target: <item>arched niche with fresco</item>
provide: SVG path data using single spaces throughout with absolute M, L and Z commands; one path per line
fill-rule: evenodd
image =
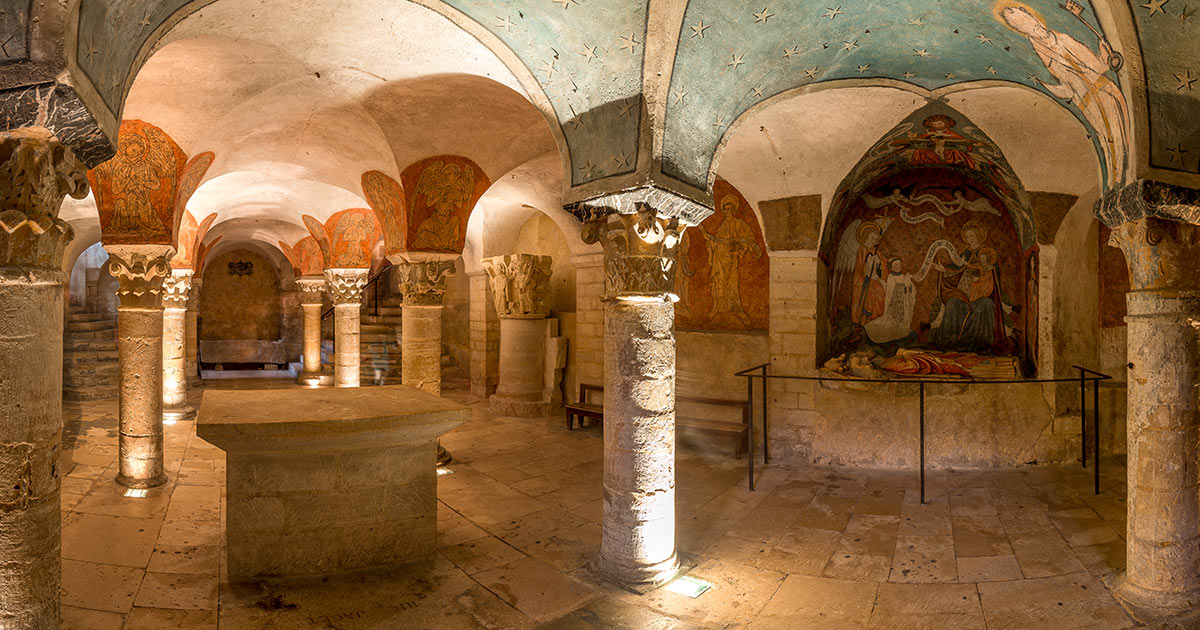
M 916 112 L 877 142 L 840 187 L 828 217 L 820 254 L 828 269 L 826 300 L 820 316 L 825 318 L 825 370 L 862 377 L 949 376 L 980 378 L 1010 378 L 1036 375 L 1038 257 L 1028 196 L 998 148 L 964 116 L 937 103 Z

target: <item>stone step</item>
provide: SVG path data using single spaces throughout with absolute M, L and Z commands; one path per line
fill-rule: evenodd
M 83 363 L 110 362 L 116 364 L 119 360 L 119 352 L 115 348 L 108 350 L 96 350 L 92 349 L 84 350 L 64 350 L 63 356 L 64 364 Z
M 102 319 L 93 320 L 67 321 L 65 328 L 67 332 L 80 332 L 104 330 L 116 330 L 116 322 L 111 320 Z
M 402 326 L 402 318 L 398 316 L 379 316 L 363 315 L 361 318 L 361 325 L 364 326 L 370 325 L 375 326 L 385 326 L 395 328 Z
M 73 352 L 98 351 L 104 352 L 117 350 L 117 343 L 115 336 L 110 339 L 64 339 L 64 353 Z
M 102 341 L 115 340 L 117 335 L 116 328 L 105 330 L 73 331 L 69 331 L 64 334 L 64 343 L 69 343 L 89 341 Z
M 64 366 L 64 379 L 68 377 L 75 378 L 81 378 L 95 376 L 109 377 L 110 376 L 119 376 L 120 371 L 118 362 L 96 362 L 94 363 L 75 363 Z
M 119 392 L 115 384 L 112 388 L 74 387 L 63 387 L 63 399 L 70 401 L 86 401 L 110 399 L 114 399 L 119 396 Z

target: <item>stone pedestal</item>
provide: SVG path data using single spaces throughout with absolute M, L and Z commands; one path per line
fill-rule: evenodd
M 566 356 L 547 356 L 548 351 L 565 350 L 564 340 L 548 343 L 549 338 L 557 338 L 556 322 L 550 322 L 548 301 L 552 262 L 551 257 L 518 254 L 490 258 L 483 261 L 483 266 L 489 275 L 496 312 L 500 319 L 499 382 L 495 393 L 489 399 L 490 407 L 499 414 L 515 416 L 536 417 L 550 415 L 556 406 L 561 406 L 560 380 L 553 377 L 562 375 L 555 370 L 547 371 L 547 366 L 557 366 Z
M 187 304 L 191 285 L 192 269 L 178 269 L 173 271 L 164 281 L 163 318 L 163 420 L 188 420 L 195 417 L 195 408 L 189 404 L 186 371 L 186 324 Z
M 337 388 L 360 387 L 360 316 L 362 291 L 367 282 L 369 269 L 328 269 L 325 273 L 334 307 L 335 362 L 334 383 Z
M 297 379 L 299 383 L 312 387 L 320 386 L 322 373 L 321 356 L 321 313 L 326 282 L 323 277 L 303 277 L 295 280 L 299 290 L 302 313 L 303 344 L 302 361 L 302 370 Z
M 59 454 L 62 430 L 62 354 L 64 274 L 61 268 L 65 246 L 73 236 L 72 228 L 57 216 L 65 194 L 82 199 L 88 190 L 84 167 L 46 129 L 23 129 L 0 133 L 0 250 L 0 488 L 4 488 L 0 526 L 0 627 L 16 630 L 53 630 L 59 628 L 61 563 Z
M 432 555 L 436 549 L 436 494 L 435 439 L 470 418 L 469 408 L 401 385 L 363 389 L 308 389 L 207 392 L 198 415 L 197 435 L 227 452 L 227 547 L 229 576 L 234 579 L 328 573 L 404 562 Z
M 402 380 L 404 384 L 434 395 L 441 395 L 441 318 L 447 277 L 454 273 L 454 257 L 408 254 L 409 259 L 400 258 L 392 261 L 396 266 L 402 300 L 402 327 L 401 336 Z M 438 463 L 444 465 L 451 461 L 451 455 L 438 444 Z
M 168 245 L 105 245 L 109 255 L 109 270 L 118 280 L 118 344 L 120 375 L 119 398 L 119 466 L 118 483 L 133 488 L 150 488 L 165 483 L 162 418 L 163 412 L 163 283 L 170 273 L 169 261 L 175 249 Z
M 1197 389 L 1200 384 L 1200 276 L 1195 272 L 1200 262 L 1200 226 L 1152 217 L 1128 222 L 1113 230 L 1112 241 L 1123 249 L 1131 276 L 1131 292 L 1127 295 L 1128 351 L 1128 517 L 1126 572 L 1114 593 L 1140 617 L 1150 617 L 1191 609 L 1200 604 L 1200 477 L 1198 473 L 1200 429 Z
M 602 575 L 623 585 L 636 588 L 655 586 L 673 578 L 678 568 L 675 539 L 675 403 L 674 274 L 681 227 L 676 219 L 663 219 L 643 205 L 636 214 L 616 215 L 587 223 L 583 234 L 585 242 L 601 242 L 605 256 L 605 303 L 604 352 L 605 356 L 604 487 L 603 538 L 596 567 Z

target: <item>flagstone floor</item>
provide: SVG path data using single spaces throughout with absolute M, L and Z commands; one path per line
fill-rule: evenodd
M 1112 629 L 1135 626 L 1108 590 L 1124 562 L 1125 470 L 1120 461 L 1105 461 L 1102 495 L 1091 493 L 1091 471 L 1068 465 L 1001 471 L 934 471 L 928 476 L 927 502 L 920 504 L 915 474 L 825 467 L 767 467 L 759 476 L 757 493 L 746 490 L 745 459 L 735 461 L 728 449 L 680 446 L 677 469 L 678 544 L 694 575 L 716 586 L 696 600 L 662 590 L 639 596 L 597 581 L 587 568 L 599 549 L 602 513 L 602 438 L 599 426 L 568 431 L 562 418 L 527 419 L 495 416 L 460 387 L 445 394 L 472 406 L 473 418 L 441 441 L 454 455 L 453 474 L 439 477 L 439 552 L 430 560 L 385 570 L 304 580 L 229 584 L 222 564 L 224 453 L 196 437 L 191 421 L 166 427 L 166 459 L 171 482 L 141 498 L 127 498 L 116 483 L 116 401 L 65 403 L 63 503 L 63 614 L 65 628 L 81 630 L 197 628 L 212 629 L 584 629 L 671 630 L 748 628 L 756 630 L 811 628 Z M 288 387 L 283 381 L 208 382 L 208 388 Z M 1200 628 L 1200 619 L 1191 617 L 1155 627 Z

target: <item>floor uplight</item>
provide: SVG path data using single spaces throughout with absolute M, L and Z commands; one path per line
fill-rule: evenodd
M 454 471 L 452 469 L 444 467 L 437 467 L 437 475 L 440 476 L 454 474 Z
M 148 494 L 148 489 L 139 489 L 131 488 L 125 490 L 124 497 L 131 498 L 145 498 Z
M 713 584 L 690 576 L 681 576 L 667 585 L 666 590 L 689 597 L 694 599 L 699 597 L 713 587 Z

